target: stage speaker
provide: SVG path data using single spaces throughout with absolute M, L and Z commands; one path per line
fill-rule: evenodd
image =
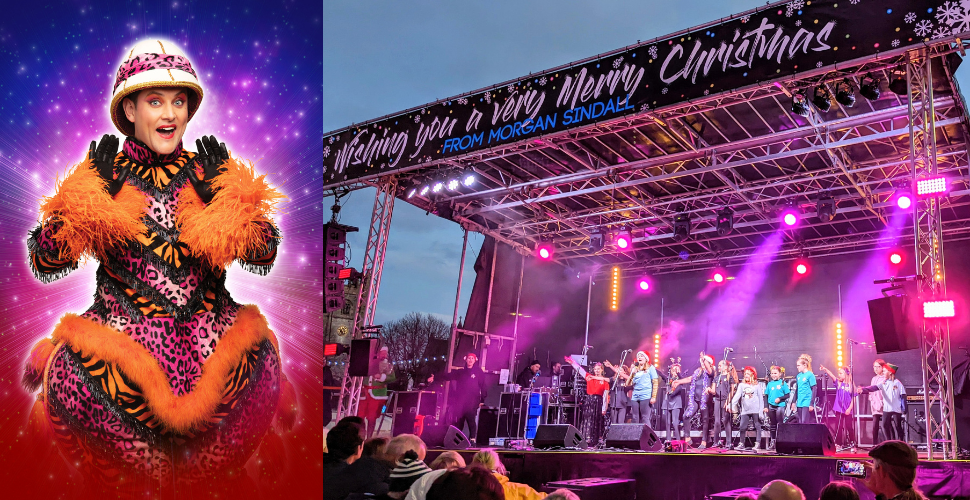
M 426 427 L 424 433 L 420 436 L 428 447 L 441 448 L 452 450 L 465 450 L 471 446 L 470 442 L 463 432 L 452 425 L 435 425 L 437 426 Z
M 649 425 L 645 424 L 612 424 L 609 429 L 606 436 L 606 448 L 617 448 L 647 451 L 662 451 L 663 444 Z
M 354 339 L 351 343 L 351 348 L 348 366 L 348 371 L 349 375 L 357 377 L 369 376 L 374 375 L 379 373 L 379 360 L 377 359 L 378 349 L 378 339 Z
M 776 450 L 777 454 L 796 455 L 835 455 L 835 446 L 833 437 L 826 424 L 795 424 L 779 423 L 777 433 Z
M 549 493 L 561 488 L 572 491 L 582 500 L 603 500 L 636 499 L 636 479 L 600 478 L 583 478 L 579 479 L 565 480 L 545 483 L 540 490 Z
M 388 409 L 392 416 L 392 437 L 404 433 L 413 433 L 418 415 L 424 415 L 425 427 L 436 418 L 437 394 L 432 391 L 403 391 L 394 393 L 393 400 L 388 398 L 388 403 L 393 403 L 393 407 Z
M 557 447 L 568 448 L 587 448 L 587 444 L 585 439 L 575 426 L 567 424 L 544 424 L 538 426 L 533 442 L 534 449 L 544 449 Z
M 877 353 L 895 352 L 919 348 L 919 340 L 920 322 L 916 321 L 911 299 L 906 295 L 895 295 L 868 301 L 868 306 L 875 344 Z
M 489 439 L 497 437 L 498 418 L 499 412 L 498 408 L 483 408 L 479 410 L 478 419 L 478 426 L 476 440 L 477 446 L 489 446 Z

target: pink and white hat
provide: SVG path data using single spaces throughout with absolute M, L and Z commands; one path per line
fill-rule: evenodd
M 113 86 L 110 113 L 114 124 L 119 131 L 126 136 L 134 136 L 134 125 L 126 117 L 121 103 L 125 97 L 144 89 L 181 87 L 187 89 L 188 99 L 188 120 L 192 118 L 201 103 L 203 92 L 197 74 L 185 54 L 170 42 L 156 39 L 137 42 L 121 63 Z

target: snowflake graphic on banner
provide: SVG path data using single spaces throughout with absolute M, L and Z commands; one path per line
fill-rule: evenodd
M 859 2 L 860 4 L 860 0 L 850 0 L 850 3 L 854 5 L 858 4 Z
M 622 64 L 623 58 L 622 56 L 612 62 L 612 64 L 614 69 L 617 69 Z
M 665 87 L 665 88 L 662 89 L 662 94 L 667 94 L 669 89 Z
M 750 18 L 750 15 L 746 15 L 741 18 L 741 22 L 744 23 L 745 23 L 749 22 Z
M 804 6 L 804 0 L 792 0 L 787 4 L 786 9 L 786 16 L 791 17 L 796 11 L 801 10 Z
M 907 24 L 911 24 L 915 21 L 917 17 L 915 13 L 913 12 L 909 12 L 904 16 L 904 20 Z
M 643 112 L 648 111 L 649 109 L 649 105 L 647 104 L 643 104 L 642 106 L 641 104 L 640 111 Z
M 334 143 L 335 139 L 335 137 L 331 136 L 329 139 L 329 143 L 332 144 Z
M 467 98 L 458 98 L 457 100 L 458 104 L 463 105 L 467 105 L 468 101 Z
M 796 27 L 801 26 L 802 22 L 801 20 L 797 20 L 795 23 L 795 25 Z
M 824 65 L 823 64 L 820 60 L 818 63 L 817 61 L 816 68 L 820 68 Z
M 419 123 L 420 121 L 420 115 L 415 115 L 414 120 L 415 123 Z
M 970 31 L 970 1 L 962 0 L 961 2 L 945 1 L 942 6 L 937 7 L 935 16 L 940 25 L 933 33 L 933 38 L 941 38 L 950 34 L 961 33 L 966 31 Z M 942 30 L 944 23 L 946 26 L 946 34 Z
M 652 59 L 656 59 L 658 55 L 658 50 L 657 46 L 653 46 L 649 47 L 648 52 L 649 54 Z
M 900 40 L 896 39 L 892 41 L 892 47 L 898 47 L 900 44 Z
M 540 86 L 545 86 L 548 82 L 547 78 L 543 76 L 544 77 L 539 78 L 538 82 Z
M 917 36 L 921 37 L 925 37 L 931 33 L 933 28 L 933 23 L 928 20 L 922 20 L 915 24 L 914 32 Z
M 484 95 L 485 101 L 489 104 L 491 104 L 492 100 L 492 97 L 491 92 L 486 92 Z
M 703 93 L 705 95 L 709 95 L 709 89 L 705 89 Z
M 507 86 L 507 90 L 509 93 L 513 93 L 516 89 L 515 84 L 511 84 Z
M 330 148 L 329 146 L 325 146 L 323 149 L 323 157 L 326 158 L 329 156 L 330 152 Z

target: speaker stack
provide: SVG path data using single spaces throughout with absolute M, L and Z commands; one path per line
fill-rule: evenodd
M 777 432 L 776 449 L 777 454 L 794 455 L 822 455 L 829 456 L 835 454 L 835 445 L 833 436 L 825 424 L 795 424 L 779 423 Z
M 619 448 L 654 452 L 663 450 L 663 444 L 649 425 L 632 423 L 633 424 L 612 424 L 609 429 L 606 436 L 606 448 Z
M 585 439 L 575 426 L 567 424 L 544 424 L 538 426 L 533 442 L 534 448 L 538 449 L 561 448 L 587 448 L 587 444 Z

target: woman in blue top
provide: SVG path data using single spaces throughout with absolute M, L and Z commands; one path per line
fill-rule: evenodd
M 659 376 L 654 366 L 650 364 L 648 354 L 643 351 L 637 351 L 636 362 L 633 367 L 627 385 L 633 387 L 632 397 L 633 423 L 639 423 L 650 424 L 652 405 L 656 403 L 656 399 L 659 387 Z
M 769 423 L 770 433 L 770 438 L 768 450 L 773 450 L 775 441 L 777 436 L 777 427 L 779 422 L 783 422 L 786 408 L 787 401 L 790 397 L 791 393 L 789 385 L 784 379 L 784 367 L 776 366 L 770 367 L 770 379 L 765 388 L 765 392 L 764 411 L 767 415 Z
M 817 394 L 817 381 L 811 366 L 812 359 L 810 355 L 806 354 L 802 354 L 798 359 L 796 365 L 799 373 L 796 376 L 796 402 L 797 414 L 799 423 L 816 423 L 813 413 L 815 412 L 814 404 Z

